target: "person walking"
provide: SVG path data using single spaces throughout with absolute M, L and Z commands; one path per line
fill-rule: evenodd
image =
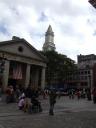
M 49 102 L 50 106 L 49 111 L 49 115 L 54 115 L 53 108 L 54 110 L 54 106 L 56 102 L 56 96 L 57 98 L 56 91 L 54 90 L 50 90 L 49 95 Z

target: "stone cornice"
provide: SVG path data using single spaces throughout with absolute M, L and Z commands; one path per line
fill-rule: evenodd
M 25 57 L 23 56 L 19 56 L 15 54 L 6 53 L 4 52 L 0 52 L 0 57 L 3 58 L 4 58 L 10 61 L 17 61 L 29 64 L 32 64 L 40 66 L 46 67 L 46 63 L 42 61 L 34 59 L 34 58 Z

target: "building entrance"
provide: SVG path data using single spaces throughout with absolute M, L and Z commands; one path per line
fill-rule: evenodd
M 18 86 L 21 88 L 24 87 L 25 80 L 26 74 L 26 64 L 17 62 L 15 61 L 11 61 L 13 62 L 10 62 L 9 74 L 8 81 L 8 85 L 12 85 L 15 90 L 17 85 Z

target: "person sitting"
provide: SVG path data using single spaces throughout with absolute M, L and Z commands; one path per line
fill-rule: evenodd
M 42 112 L 42 109 L 40 101 L 39 102 L 38 98 L 34 97 L 31 98 L 32 107 L 32 111 L 35 112 Z
M 18 104 L 19 110 L 23 110 L 25 102 L 25 96 L 21 96 L 23 97 L 20 97 Z
M 6 95 L 6 103 L 13 103 L 15 101 L 14 96 L 14 90 L 12 85 L 8 86 L 6 89 L 6 93 L 5 91 Z

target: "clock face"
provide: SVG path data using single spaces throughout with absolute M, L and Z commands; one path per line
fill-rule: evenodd
M 53 42 L 53 37 L 51 36 L 47 36 L 46 38 L 46 42 Z
M 52 36 L 49 36 L 49 42 L 52 42 Z
M 48 50 L 51 50 L 50 46 L 49 48 L 48 46 Z

